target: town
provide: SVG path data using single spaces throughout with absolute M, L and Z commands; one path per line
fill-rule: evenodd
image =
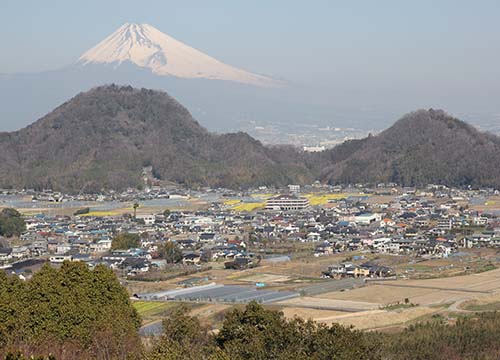
M 360 186 L 346 190 L 339 187 L 309 186 L 304 189 L 292 185 L 281 192 L 262 194 L 263 189 L 240 194 L 224 190 L 202 192 L 191 195 L 164 195 L 168 192 L 160 189 L 145 192 L 127 193 L 116 196 L 134 202 L 130 212 L 117 213 L 88 209 L 75 209 L 72 214 L 54 213 L 68 209 L 61 201 L 62 207 L 48 207 L 46 212 L 25 215 L 26 228 L 15 245 L 2 247 L 0 260 L 4 265 L 27 258 L 47 258 L 53 262 L 69 259 L 85 261 L 90 265 L 103 262 L 114 268 L 125 268 L 131 271 L 146 271 L 166 266 L 165 261 L 158 261 L 158 246 L 171 241 L 182 251 L 182 257 L 177 261 L 190 265 L 220 260 L 249 259 L 256 255 L 271 256 L 286 244 L 297 244 L 302 248 L 309 248 L 312 256 L 321 257 L 343 252 L 364 251 L 382 254 L 403 254 L 427 258 L 446 258 L 463 248 L 495 247 L 500 245 L 500 230 L 499 211 L 494 207 L 488 208 L 489 198 L 498 196 L 498 190 L 468 190 L 450 189 L 443 186 L 429 186 L 425 189 L 398 188 L 393 184 L 379 184 L 374 190 Z M 141 201 L 169 197 L 201 199 L 209 193 L 213 193 L 212 199 L 192 210 L 165 210 L 156 212 L 142 206 Z M 138 249 L 112 250 L 112 238 L 117 233 L 137 234 L 141 240 Z M 34 203 L 47 199 L 67 199 L 70 204 L 73 200 L 70 195 L 38 193 L 31 196 Z M 79 199 L 102 201 L 111 200 L 110 195 L 84 196 Z M 128 257 L 144 260 L 129 265 Z
M 3 190 L 0 198 L 5 209 L 16 207 L 22 214 L 26 227 L 19 237 L 0 238 L 0 262 L 7 273 L 27 280 L 46 262 L 57 268 L 65 261 L 82 261 L 92 268 L 99 264 L 109 267 L 124 281 L 131 296 L 141 301 L 191 302 L 213 304 L 247 303 L 252 300 L 316 316 L 316 309 L 339 312 L 367 311 L 407 301 L 409 296 L 397 295 L 373 302 L 364 296 L 351 299 L 341 295 L 352 289 L 372 288 L 380 281 L 379 287 L 393 282 L 471 274 L 495 269 L 499 260 L 496 248 L 500 245 L 499 192 L 492 189 L 460 189 L 434 185 L 421 189 L 399 187 L 395 184 L 379 184 L 374 187 L 359 185 L 348 187 L 326 186 L 316 183 L 309 186 L 292 185 L 281 189 L 260 188 L 239 193 L 224 189 L 189 191 L 178 188 L 149 187 L 143 190 L 93 195 L 78 195 L 44 192 Z M 158 328 L 151 325 L 144 331 L 155 332 Z M 446 291 L 435 302 L 446 300 Z M 463 289 L 465 295 L 471 289 Z

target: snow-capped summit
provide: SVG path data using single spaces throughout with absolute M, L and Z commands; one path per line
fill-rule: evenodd
M 144 68 L 148 68 L 157 75 L 167 75 L 183 78 L 200 78 L 231 81 L 241 83 L 267 87 L 279 86 L 280 82 L 270 78 L 245 71 L 223 63 L 163 33 L 152 26 L 145 24 L 132 24 L 126 23 L 109 36 L 81 56 L 78 62 L 83 65 L 94 64 L 111 64 L 118 66 L 124 62 L 130 62 Z

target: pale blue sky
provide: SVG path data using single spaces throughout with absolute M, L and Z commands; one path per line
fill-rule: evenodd
M 489 70 L 496 71 L 500 52 L 500 1 L 479 0 L 475 1 L 443 0 L 421 1 L 382 0 L 350 1 L 319 0 L 309 1 L 277 0 L 247 1 L 206 1 L 88 0 L 84 1 L 54 0 L 42 1 L 2 0 L 0 6 L 0 31 L 2 35 L 2 55 L 0 59 L 0 72 L 36 71 L 56 68 L 72 62 L 84 51 L 99 41 L 125 22 L 148 23 L 188 44 L 230 63 L 257 71 L 289 77 L 308 78 L 312 76 L 367 76 L 392 80 L 391 74 L 418 78 L 438 72 L 444 72 L 443 76 L 483 74 Z
M 500 0 L 421 0 L 417 1 L 395 0 L 336 1 L 332 0 L 256 0 L 252 1 L 226 0 L 173 1 L 87 0 L 83 1 L 55 0 L 40 1 L 0 0 L 0 31 L 2 35 L 0 73 L 27 72 L 55 69 L 74 62 L 80 55 L 125 22 L 148 23 L 162 31 L 227 63 L 247 69 L 300 83 L 310 83 L 349 102 L 356 97 L 360 106 L 396 106 L 409 110 L 435 103 L 439 106 L 450 107 L 455 113 L 487 110 L 490 114 L 498 110 L 489 97 L 500 94 Z

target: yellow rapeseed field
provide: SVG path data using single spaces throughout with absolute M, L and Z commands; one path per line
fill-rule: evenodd
M 82 216 L 90 216 L 99 217 L 112 216 L 116 216 L 121 214 L 121 212 L 116 210 L 110 210 L 104 211 L 92 211 L 86 214 L 79 215 Z
M 341 193 L 330 194 L 330 193 L 317 194 L 313 193 L 311 194 L 307 194 L 303 195 L 308 199 L 311 206 L 316 206 L 323 205 L 327 204 L 329 200 L 337 200 L 345 198 L 349 195 Z
M 232 210 L 239 212 L 248 212 L 263 208 L 265 207 L 265 202 L 257 202 L 255 203 L 240 203 L 232 207 Z
M 232 199 L 224 201 L 224 205 L 230 206 L 235 205 L 241 202 L 241 200 L 237 199 Z

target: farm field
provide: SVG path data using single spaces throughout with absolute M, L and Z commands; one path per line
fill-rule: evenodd
M 320 295 L 324 298 L 353 301 L 362 301 L 373 302 L 383 304 L 390 304 L 403 301 L 407 298 L 413 303 L 423 305 L 430 305 L 439 304 L 480 297 L 496 291 L 500 291 L 500 269 L 482 273 L 462 276 L 423 280 L 400 280 L 383 283 L 377 283 L 361 288 L 343 292 L 334 292 Z
M 301 252 L 291 256 L 291 260 L 278 263 L 263 260 L 259 267 L 238 271 L 223 269 L 223 262 L 211 263 L 212 269 L 204 272 L 200 275 L 180 276 L 170 280 L 154 282 L 128 281 L 129 292 L 151 292 L 182 287 L 179 282 L 198 277 L 202 277 L 218 284 L 244 286 L 251 286 L 257 283 L 264 283 L 267 290 L 298 291 L 302 296 L 266 305 L 266 307 L 282 311 L 286 317 L 291 318 L 297 316 L 330 324 L 336 322 L 366 330 L 397 331 L 412 323 L 428 319 L 437 314 L 452 318 L 468 311 L 490 311 L 500 307 L 500 269 L 475 273 L 488 264 L 497 263 L 498 253 L 495 249 L 473 249 L 462 251 L 461 256 L 444 259 L 425 259 L 402 255 L 397 256 L 356 252 L 348 253 L 341 253 L 323 257 L 303 256 Z M 325 270 L 329 265 L 345 261 L 353 261 L 360 263 L 367 261 L 376 261 L 395 268 L 399 274 L 407 276 L 407 279 L 369 282 L 365 287 L 362 281 L 353 281 L 352 285 L 332 286 L 343 282 L 337 280 L 320 278 L 321 271 Z M 215 329 L 219 326 L 224 313 L 238 305 L 211 303 L 189 304 L 192 314 L 198 316 L 203 323 Z M 153 315 L 144 321 L 159 321 L 162 315 Z M 429 273 L 436 278 L 418 279 Z M 150 309 L 149 314 L 161 313 L 161 310 Z M 464 274 L 469 271 L 469 275 L 450 276 L 457 273 Z M 412 304 L 404 305 L 405 300 Z M 318 293 L 313 290 L 320 287 Z M 147 314 L 149 310 L 140 310 Z
M 381 305 L 376 303 L 364 301 L 343 300 L 331 299 L 319 297 L 304 297 L 295 298 L 284 301 L 279 302 L 275 304 L 289 306 L 297 306 L 313 308 L 329 309 L 339 311 L 343 311 L 347 312 L 354 311 L 362 311 L 378 309 Z
M 252 283 L 268 283 L 285 282 L 290 280 L 291 278 L 288 276 L 263 273 L 261 274 L 252 274 L 250 275 L 237 278 L 237 280 Z
M 348 326 L 353 326 L 357 329 L 362 330 L 369 330 L 382 329 L 386 327 L 403 326 L 416 319 L 439 312 L 442 309 L 427 307 L 415 307 L 397 311 L 375 310 L 351 314 L 347 314 L 323 318 L 319 317 L 314 320 L 328 324 L 337 323 Z
M 159 302 L 137 301 L 133 301 L 132 304 L 137 311 L 140 316 L 144 325 L 161 319 L 170 310 L 180 305 L 179 303 L 167 302 Z
M 230 208 L 234 211 L 239 212 L 250 212 L 259 209 L 263 209 L 265 206 L 265 202 L 253 202 L 249 203 L 241 202 Z
M 337 193 L 328 193 L 324 194 L 319 193 L 321 194 L 305 194 L 304 197 L 308 199 L 311 206 L 319 206 L 327 204 L 329 200 L 338 200 L 343 199 L 349 196 L 349 194 Z

